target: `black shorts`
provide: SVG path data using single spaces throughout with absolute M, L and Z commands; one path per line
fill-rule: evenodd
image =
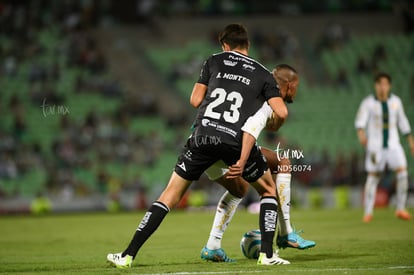
M 183 178 L 190 181 L 198 180 L 203 172 L 218 160 L 222 160 L 229 166 L 237 162 L 240 157 L 240 149 L 222 143 L 218 140 L 208 136 L 191 136 L 188 140 L 181 153 L 175 166 L 175 172 Z M 267 163 L 260 150 L 257 146 L 254 146 L 251 152 L 243 173 L 243 178 L 249 182 L 254 182 L 262 176 L 267 169 Z

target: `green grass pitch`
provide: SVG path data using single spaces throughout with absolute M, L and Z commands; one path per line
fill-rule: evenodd
M 376 210 L 373 222 L 365 225 L 361 221 L 361 210 L 294 210 L 291 214 L 296 227 L 305 230 L 303 237 L 317 241 L 317 247 L 304 251 L 290 249 L 280 250 L 280 256 L 291 261 L 291 265 L 265 267 L 257 266 L 255 261 L 246 259 L 242 256 L 239 246 L 239 242 L 244 232 L 257 228 L 258 216 L 239 210 L 223 239 L 223 247 L 230 256 L 237 259 L 237 263 L 217 263 L 205 262 L 200 259 L 200 251 L 207 239 L 213 217 L 213 211 L 195 212 L 171 211 L 159 229 L 143 247 L 130 270 L 118 270 L 111 267 L 106 263 L 106 253 L 111 252 L 118 252 L 125 248 L 144 213 L 142 212 L 113 214 L 75 214 L 37 216 L 18 216 L 0 217 L 0 273 L 5 274 L 153 274 L 168 273 L 188 275 L 203 274 L 341 274 L 414 274 L 414 221 L 402 221 L 395 218 L 392 210 L 384 209 Z

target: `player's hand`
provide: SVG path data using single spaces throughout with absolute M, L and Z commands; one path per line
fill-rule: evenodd
M 268 119 L 265 126 L 266 130 L 271 131 L 277 131 L 283 124 L 285 120 L 280 118 L 273 112 L 271 118 Z
M 364 136 L 360 138 L 360 144 L 365 147 L 367 146 L 367 140 L 366 136 Z
M 361 145 L 364 145 L 362 146 L 366 147 L 368 142 L 367 140 L 367 137 L 364 130 L 360 129 L 358 129 L 358 133 L 357 131 L 359 141 Z
M 229 170 L 226 175 L 226 178 L 229 179 L 233 179 L 241 176 L 243 173 L 246 162 L 244 161 L 238 160 L 236 163 L 231 166 L 229 166 Z
M 414 137 L 410 134 L 407 136 L 409 148 L 411 152 L 411 155 L 414 156 Z
M 409 147 L 410 147 L 411 155 L 414 156 L 414 142 L 410 142 Z

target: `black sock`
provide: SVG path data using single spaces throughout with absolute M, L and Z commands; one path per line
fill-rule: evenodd
M 122 254 L 122 258 L 127 254 L 131 256 L 135 257 L 138 251 L 145 242 L 159 226 L 164 218 L 169 212 L 169 208 L 161 202 L 156 201 L 152 205 L 148 210 L 143 218 L 140 223 L 129 245 L 126 250 Z
M 275 197 L 262 197 L 260 207 L 260 215 L 259 219 L 261 235 L 261 252 L 264 252 L 268 258 L 272 257 L 273 253 L 273 239 L 274 239 L 277 220 L 277 203 Z

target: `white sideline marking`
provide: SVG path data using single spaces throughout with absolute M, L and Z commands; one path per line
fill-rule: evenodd
M 283 270 L 283 272 L 317 272 L 330 271 L 334 272 L 339 271 L 360 271 L 393 270 L 414 269 L 414 266 L 389 266 L 391 267 L 375 268 L 337 268 L 315 269 L 301 269 Z M 210 275 L 219 274 L 235 274 L 258 273 L 274 273 L 274 270 L 250 270 L 252 271 L 242 270 L 237 271 L 233 270 L 231 271 L 227 271 L 205 272 L 183 272 L 161 273 L 148 273 L 144 274 L 138 273 L 136 274 L 145 275 L 197 275 L 206 274 Z

